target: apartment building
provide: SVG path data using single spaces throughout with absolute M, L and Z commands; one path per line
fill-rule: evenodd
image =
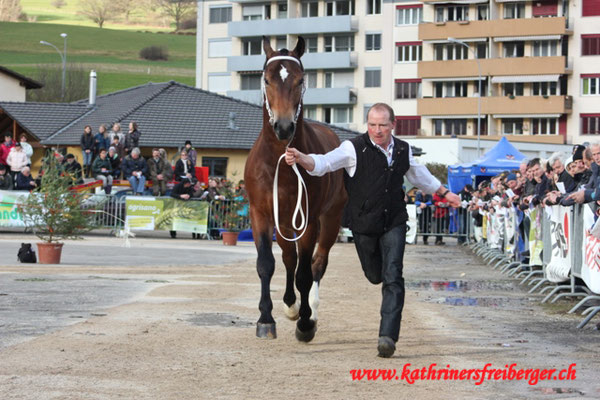
M 600 14 L 600 0 L 552 0 L 530 1 L 482 0 L 425 0 L 421 1 L 341 0 L 262 2 L 242 0 L 198 2 L 197 86 L 251 102 L 261 103 L 260 76 L 264 60 L 261 41 L 263 35 L 269 36 L 274 47 L 293 48 L 299 35 L 306 39 L 306 53 L 303 58 L 308 86 L 304 101 L 306 116 L 352 129 L 365 130 L 366 109 L 381 100 L 392 105 L 397 116 L 395 134 L 416 137 L 475 137 L 494 138 L 510 134 L 515 140 L 546 143 L 579 143 L 592 140 L 591 135 L 600 133 Z

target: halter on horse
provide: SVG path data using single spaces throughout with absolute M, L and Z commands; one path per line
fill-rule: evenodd
M 339 138 L 325 125 L 304 122 L 302 100 L 305 90 L 304 71 L 300 59 L 304 52 L 306 42 L 299 36 L 297 46 L 290 52 L 284 49 L 277 52 L 272 49 L 267 38 L 263 38 L 263 47 L 266 57 L 262 80 L 264 101 L 263 110 L 263 128 L 249 155 L 245 170 L 245 179 L 250 205 L 250 213 L 254 239 L 258 254 L 257 269 L 261 282 L 260 313 L 256 333 L 260 338 L 276 338 L 276 325 L 272 315 L 273 306 L 270 294 L 270 282 L 276 266 L 272 251 L 272 238 L 275 220 L 274 215 L 273 187 L 276 167 L 280 156 L 290 144 L 304 153 L 323 154 L 339 146 Z M 304 213 L 307 217 L 307 226 L 303 236 L 296 241 L 287 241 L 281 235 L 290 238 L 300 233 L 291 222 L 295 219 L 294 206 L 303 199 L 298 199 L 297 177 L 291 168 L 282 165 L 279 172 L 277 197 L 279 205 L 280 232 L 276 236 L 277 242 L 283 251 L 282 258 L 286 268 L 286 289 L 283 299 L 286 316 L 293 320 L 298 318 L 296 336 L 299 341 L 311 341 L 316 331 L 318 296 L 318 286 L 327 266 L 329 251 L 337 238 L 343 209 L 346 199 L 342 172 L 338 171 L 319 178 L 308 175 L 303 169 L 299 172 L 306 184 L 306 195 L 310 216 L 304 205 Z M 296 304 L 295 282 L 300 295 L 300 306 Z M 314 252 L 317 239 L 319 244 Z M 299 204 L 306 204 L 306 199 Z

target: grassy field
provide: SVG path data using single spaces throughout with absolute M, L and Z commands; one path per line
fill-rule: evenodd
M 29 18 L 33 18 L 36 22 L 48 24 L 76 25 L 80 26 L 97 27 L 95 23 L 83 16 L 78 14 L 79 8 L 79 0 L 66 0 L 66 5 L 58 9 L 52 5 L 53 0 L 21 0 L 21 5 L 23 10 Z M 148 22 L 149 13 L 145 10 L 137 9 L 130 16 L 130 23 L 126 23 L 121 20 L 114 21 L 110 20 L 106 22 L 103 27 L 113 29 L 135 30 L 168 31 L 172 29 L 164 24 L 168 21 L 161 21 L 156 15 L 150 18 L 156 24 L 152 24 Z
M 155 33 L 135 32 L 112 29 L 52 24 L 0 22 L 0 64 L 30 77 L 39 64 L 61 64 L 60 57 L 52 47 L 40 44 L 41 39 L 56 45 L 62 52 L 63 40 L 59 34 L 67 32 L 67 62 L 83 65 L 98 72 L 98 91 L 102 94 L 151 81 L 158 82 L 173 80 L 193 85 L 195 73 L 195 36 L 190 36 Z M 139 58 L 139 51 L 143 48 L 152 45 L 167 47 L 169 54 L 169 61 L 148 61 Z

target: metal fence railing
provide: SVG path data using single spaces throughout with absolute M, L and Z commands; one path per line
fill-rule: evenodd
M 437 207 L 433 205 L 422 208 L 417 207 L 417 235 L 424 238 L 433 237 L 439 238 L 446 237 L 451 237 L 459 239 L 461 241 L 468 241 L 471 236 L 472 228 L 471 220 L 468 209 L 464 208 L 459 208 Z

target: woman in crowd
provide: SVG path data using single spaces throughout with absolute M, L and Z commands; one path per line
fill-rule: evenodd
M 16 142 L 14 147 L 11 150 L 6 160 L 8 165 L 10 166 L 10 174 L 14 177 L 26 167 L 29 163 L 28 157 L 25 152 L 22 148 L 20 142 Z
M 27 142 L 27 138 L 25 134 L 21 134 L 20 137 L 20 143 L 23 150 L 27 156 L 28 161 L 28 165 L 30 168 L 31 164 L 31 158 L 33 154 L 33 149 L 31 145 Z
M 128 155 L 133 148 L 139 147 L 139 141 L 141 134 L 138 129 L 137 123 L 133 121 L 129 123 L 129 129 L 125 137 L 124 146 L 125 150 L 125 154 Z
M 111 161 L 107 157 L 107 149 L 101 148 L 98 157 L 94 161 L 92 167 L 92 171 L 94 175 L 97 180 L 101 180 L 106 194 L 110 194 L 111 193 L 113 181 Z
M 104 149 L 108 151 L 108 149 L 110 146 L 110 139 L 108 133 L 104 124 L 101 124 L 98 129 L 98 133 L 94 136 L 95 142 L 95 152 L 97 156 L 100 152 L 100 150 Z
M 174 176 L 174 181 L 179 182 L 184 178 L 191 178 L 195 175 L 195 171 L 193 163 L 189 160 L 188 155 L 186 150 L 182 150 L 180 154 L 180 158 L 177 162 L 175 167 Z
M 91 177 L 91 164 L 94 153 L 95 143 L 95 139 L 92 133 L 92 129 L 90 125 L 86 125 L 84 128 L 84 132 L 81 137 L 80 141 L 83 157 L 83 165 L 85 177 Z

